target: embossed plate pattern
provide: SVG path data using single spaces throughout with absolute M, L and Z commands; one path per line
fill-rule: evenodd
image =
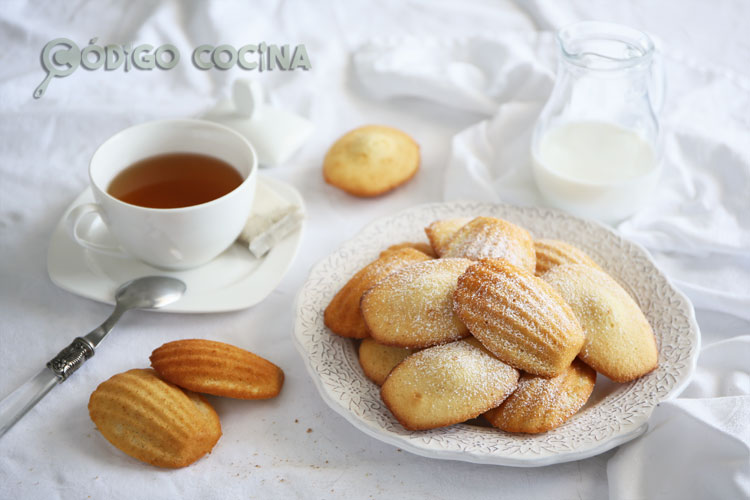
M 296 345 L 319 391 L 328 405 L 365 433 L 387 443 L 426 457 L 513 466 L 539 466 L 581 459 L 601 453 L 645 433 L 650 413 L 659 402 L 679 394 L 686 385 L 695 367 L 700 344 L 700 336 L 691 303 L 656 267 L 644 248 L 624 239 L 607 227 L 548 209 L 469 202 L 451 202 L 421 205 L 375 221 L 314 267 L 297 297 L 294 337 Z M 527 228 L 535 238 L 558 238 L 574 244 L 586 251 L 634 296 L 654 329 L 659 347 L 659 366 L 657 370 L 628 384 L 614 384 L 600 377 L 592 401 L 560 428 L 538 435 L 509 434 L 492 428 L 466 424 L 425 431 L 408 431 L 399 424 L 381 401 L 378 387 L 363 374 L 358 362 L 355 341 L 332 334 L 323 324 L 323 311 L 334 295 L 355 272 L 372 260 L 387 246 L 400 242 L 425 240 L 423 228 L 434 220 L 451 217 L 471 217 L 480 215 L 494 216 L 506 219 Z

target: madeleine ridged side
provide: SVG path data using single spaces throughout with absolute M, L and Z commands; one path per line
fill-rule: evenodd
M 570 307 L 552 287 L 528 271 L 499 260 L 489 260 L 471 266 L 460 276 L 453 297 L 454 308 L 459 318 L 485 347 L 503 361 L 521 370 L 537 375 L 552 377 L 560 374 L 569 366 L 580 350 L 584 341 L 583 331 Z
M 98 429 L 109 442 L 125 453 L 137 459 L 156 466 L 174 468 L 187 466 L 212 450 L 222 433 L 218 415 L 202 396 L 185 391 L 162 379 L 152 369 L 134 369 L 117 375 L 99 385 L 90 398 L 88 406 L 90 416 Z
M 465 258 L 473 260 L 503 259 L 517 266 L 533 272 L 536 265 L 534 242 L 528 231 L 508 221 L 492 217 L 477 217 L 459 228 L 443 247 L 441 257 Z
M 570 244 L 563 241 L 551 239 L 541 239 L 534 242 L 536 257 L 536 275 L 540 276 L 555 266 L 565 264 L 583 264 L 601 270 L 597 263 L 582 250 Z
M 154 350 L 150 358 L 152 366 L 163 378 L 181 387 L 197 392 L 240 399 L 268 399 L 278 395 L 283 385 L 284 374 L 280 367 L 253 353 L 229 344 L 201 339 L 187 339 L 167 343 Z
M 416 250 L 420 251 L 433 258 L 437 258 L 438 256 L 430 244 L 425 242 L 404 242 L 392 245 L 382 252 L 387 252 L 392 251 L 399 250 L 403 248 L 412 248 Z

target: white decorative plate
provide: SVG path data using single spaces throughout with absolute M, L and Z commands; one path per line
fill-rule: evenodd
M 187 286 L 186 292 L 180 300 L 155 311 L 179 313 L 199 313 L 222 312 L 244 309 L 258 303 L 271 293 L 289 269 L 296 255 L 301 242 L 303 226 L 275 245 L 262 259 L 255 258 L 247 249 L 236 243 L 210 262 L 197 268 L 183 271 L 167 271 L 155 268 L 136 259 L 108 256 L 85 249 L 74 242 L 66 232 L 64 222 L 70 210 L 81 204 L 94 201 L 92 190 L 88 187 L 64 212 L 51 238 L 47 261 L 48 273 L 52 282 L 63 289 L 81 296 L 114 305 L 114 293 L 118 286 L 129 280 L 146 275 L 167 275 L 183 280 Z M 268 191 L 290 203 L 296 204 L 304 214 L 304 203 L 298 191 L 290 184 L 259 174 L 254 209 L 258 209 L 264 197 L 258 195 L 263 191 Z M 106 245 L 115 243 L 100 219 L 96 218 L 85 229 L 88 239 Z
M 700 336 L 692 305 L 656 267 L 644 248 L 624 239 L 607 227 L 548 209 L 469 202 L 452 202 L 423 205 L 377 220 L 314 267 L 297 297 L 294 339 L 309 371 L 324 400 L 337 412 L 368 435 L 408 451 L 427 457 L 512 466 L 540 466 L 586 458 L 606 451 L 638 436 L 646 430 L 649 417 L 656 404 L 680 393 L 688 382 L 696 364 L 700 343 Z M 586 251 L 630 292 L 641 306 L 655 332 L 659 348 L 659 366 L 657 370 L 631 383 L 615 384 L 600 375 L 591 398 L 585 407 L 559 428 L 539 435 L 512 434 L 479 425 L 461 424 L 428 431 L 408 431 L 399 424 L 380 399 L 378 386 L 366 378 L 359 365 L 355 341 L 332 334 L 323 323 L 323 311 L 334 295 L 357 270 L 376 258 L 379 252 L 391 244 L 407 241 L 425 241 L 423 227 L 437 219 L 479 215 L 494 216 L 506 219 L 527 228 L 535 238 L 556 238 L 570 242 Z

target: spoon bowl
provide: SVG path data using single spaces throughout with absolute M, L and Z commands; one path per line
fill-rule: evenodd
M 146 276 L 129 281 L 120 286 L 115 293 L 115 297 L 118 307 L 123 307 L 126 309 L 154 309 L 163 307 L 172 303 L 181 298 L 186 289 L 185 283 L 180 280 L 174 278 L 162 276 Z

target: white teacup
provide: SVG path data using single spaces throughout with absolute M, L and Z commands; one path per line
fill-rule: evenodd
M 156 267 L 172 270 L 180 270 L 200 266 L 218 256 L 236 240 L 248 218 L 255 193 L 257 172 L 257 156 L 251 144 L 243 136 L 228 128 L 211 122 L 189 119 L 178 119 L 148 122 L 128 128 L 114 135 L 97 149 L 90 161 L 89 176 L 96 203 L 80 205 L 71 211 L 66 220 L 69 233 L 78 244 L 90 250 L 111 255 L 134 257 Z M 238 171 L 244 180 L 236 189 L 212 201 L 187 207 L 165 209 L 144 207 L 125 203 L 107 193 L 108 186 L 117 174 L 138 161 L 158 154 L 179 153 L 198 153 L 215 157 L 228 163 Z M 79 224 L 85 216 L 94 212 L 102 219 L 111 235 L 118 241 L 120 247 L 107 247 L 86 239 L 80 232 Z

